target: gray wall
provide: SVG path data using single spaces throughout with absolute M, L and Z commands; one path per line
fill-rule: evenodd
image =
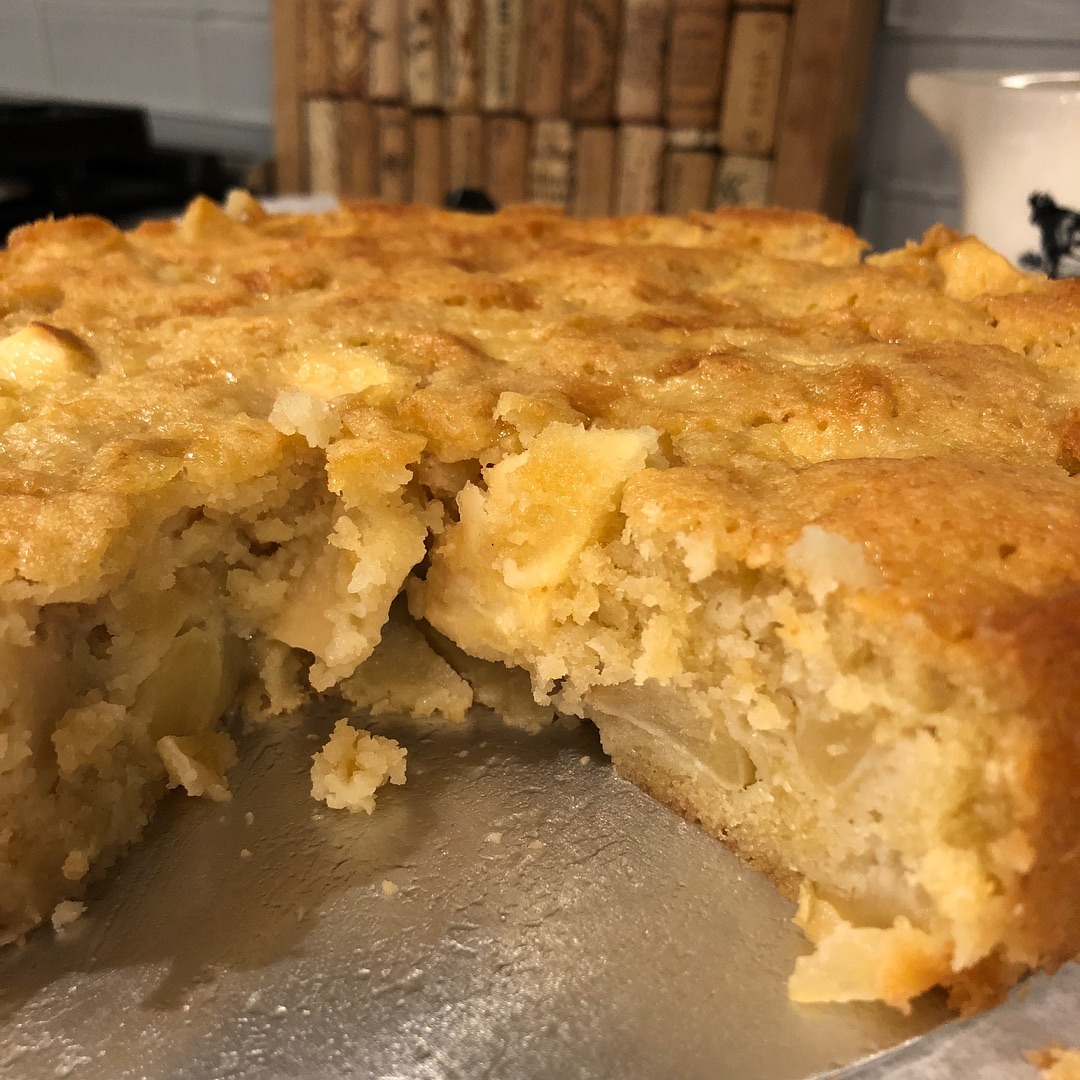
M 0 0 L 0 95 L 61 98 L 144 105 L 150 110 L 155 136 L 164 144 L 222 150 L 264 157 L 272 155 L 272 84 L 268 0 Z
M 959 225 L 958 171 L 948 149 L 927 121 L 906 101 L 904 86 L 911 71 L 956 68 L 994 68 L 1018 70 L 1080 69 L 1080 0 L 886 0 L 869 80 L 856 178 L 857 227 L 877 247 L 898 246 L 937 221 Z

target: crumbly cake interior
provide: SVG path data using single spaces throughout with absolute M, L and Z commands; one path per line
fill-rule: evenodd
M 864 260 L 854 234 L 813 215 L 761 210 L 581 223 L 535 207 L 479 218 L 358 203 L 323 217 L 271 216 L 241 193 L 221 208 L 198 199 L 179 223 L 153 223 L 125 235 L 94 218 L 42 223 L 15 232 L 0 260 L 0 614 L 5 672 L 0 733 L 0 933 L 12 940 L 70 902 L 139 835 L 166 786 L 221 800 L 237 747 L 220 720 L 234 705 L 252 722 L 295 710 L 311 693 L 336 688 L 360 708 L 462 719 L 474 698 L 541 727 L 559 710 L 595 721 L 618 771 L 729 843 L 799 900 L 799 921 L 815 947 L 792 974 L 791 995 L 800 1001 L 880 999 L 899 1007 L 938 983 L 965 1009 L 990 1003 L 1030 967 L 1052 968 L 1080 952 L 1080 804 L 1076 674 L 1079 658 L 1080 286 L 1021 274 L 977 241 L 936 228 L 919 245 Z M 370 811 L 379 784 L 402 781 L 403 751 L 341 724 L 312 768 L 317 796 Z

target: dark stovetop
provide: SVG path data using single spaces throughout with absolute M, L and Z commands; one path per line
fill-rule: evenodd
M 48 215 L 63 216 L 75 213 L 97 214 L 124 225 L 154 213 L 170 212 L 201 192 L 220 199 L 231 182 L 216 155 L 156 148 L 151 142 L 147 117 L 141 109 L 122 106 L 89 105 L 63 102 L 36 102 L 0 99 L 0 241 L 16 226 Z

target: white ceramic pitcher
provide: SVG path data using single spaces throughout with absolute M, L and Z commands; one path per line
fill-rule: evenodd
M 962 181 L 962 226 L 1021 266 L 1047 271 L 1053 276 L 1080 275 L 1080 71 L 1018 73 L 984 70 L 913 72 L 906 83 L 909 98 L 950 144 L 960 162 Z

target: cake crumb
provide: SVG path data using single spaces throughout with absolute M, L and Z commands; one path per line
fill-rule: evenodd
M 252 853 L 250 849 L 242 848 L 239 854 L 241 859 L 249 859 L 252 857 Z
M 384 895 L 390 896 L 395 895 L 400 891 L 399 886 L 389 879 L 384 879 L 381 883 L 381 889 Z
M 542 848 L 545 846 L 544 842 L 538 839 L 532 839 L 527 845 L 528 848 L 534 850 Z
M 488 833 L 485 837 L 485 842 L 495 844 L 500 844 L 502 841 L 503 833 L 498 831 Z
M 217 802 L 228 801 L 231 797 L 225 773 L 238 762 L 237 746 L 228 735 L 222 732 L 205 732 L 199 735 L 165 736 L 157 741 L 157 751 L 168 773 L 169 788 L 182 787 L 192 796 L 206 796 Z
M 78 901 L 65 900 L 58 904 L 52 912 L 51 921 L 54 931 L 59 932 L 77 920 L 85 912 L 85 904 Z
M 404 784 L 406 773 L 406 751 L 395 740 L 352 728 L 345 718 L 338 721 L 328 741 L 314 756 L 311 774 L 313 797 L 335 809 L 362 810 L 370 814 L 375 808 L 375 792 L 388 782 L 397 785 Z
M 62 867 L 62 873 L 65 878 L 73 881 L 82 879 L 89 871 L 89 859 L 86 853 L 82 851 L 73 851 L 68 854 Z
M 590 764 L 592 758 L 588 755 L 582 755 L 579 759 L 579 763 L 583 765 Z
M 252 826 L 255 820 L 253 812 L 249 811 L 245 813 L 245 824 L 248 826 Z
M 1073 1048 L 1065 1049 L 1055 1043 L 1041 1049 L 1026 1052 L 1025 1056 L 1030 1063 L 1040 1070 L 1043 1080 L 1080 1080 L 1080 1050 Z

